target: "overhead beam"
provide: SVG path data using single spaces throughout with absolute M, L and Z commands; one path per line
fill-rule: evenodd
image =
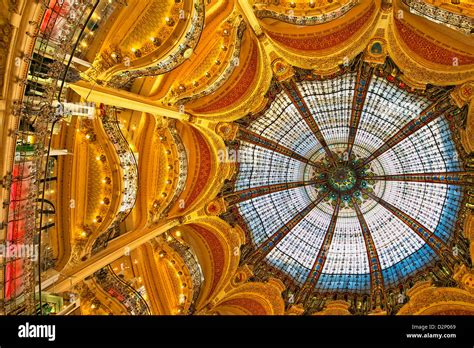
M 263 33 L 262 29 L 258 20 L 254 12 L 250 1 L 246 0 L 238 0 L 239 5 L 242 10 L 243 14 L 247 20 L 251 27 L 257 37 L 262 35 Z
M 168 108 L 164 107 L 159 103 L 137 94 L 109 87 L 106 87 L 84 81 L 79 81 L 75 83 L 69 84 L 69 87 L 77 93 L 88 102 L 93 102 L 97 104 L 102 103 L 108 105 L 151 114 L 158 115 L 180 120 L 189 120 L 189 115 L 174 108 Z
M 180 224 L 178 219 L 173 219 L 160 226 L 148 226 L 143 229 L 138 229 L 124 234 L 110 241 L 105 249 L 92 256 L 87 260 L 76 265 L 62 273 L 58 281 L 49 286 L 45 291 L 58 293 L 71 290 L 73 286 L 92 274 L 128 253 L 132 250 L 156 237 L 174 227 Z

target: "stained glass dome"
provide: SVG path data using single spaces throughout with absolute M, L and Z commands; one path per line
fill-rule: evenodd
M 241 196 L 233 211 L 247 232 L 251 249 L 245 260 L 256 265 L 264 264 L 295 284 L 302 297 L 312 293 L 333 293 L 383 295 L 387 289 L 397 288 L 406 279 L 430 270 L 437 262 L 453 264 L 459 256 L 451 251 L 456 242 L 456 223 L 463 195 L 461 186 L 463 166 L 450 129 L 450 119 L 461 110 L 449 103 L 449 88 L 430 88 L 420 91 L 409 88 L 391 74 L 363 63 L 328 77 L 300 73 L 296 78 L 280 83 L 271 96 L 272 101 L 264 111 L 242 121 L 238 136 L 239 166 L 233 193 Z

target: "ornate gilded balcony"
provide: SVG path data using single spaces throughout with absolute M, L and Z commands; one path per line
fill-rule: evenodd
M 151 313 L 150 309 L 146 301 L 139 292 L 132 287 L 125 281 L 115 274 L 111 266 L 108 266 L 95 273 L 95 278 L 97 282 L 103 289 L 105 291 L 124 305 L 127 309 L 130 315 L 150 315 Z

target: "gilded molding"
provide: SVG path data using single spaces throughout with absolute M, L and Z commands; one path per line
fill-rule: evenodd
M 469 66 L 463 67 L 448 67 L 441 65 L 431 63 L 418 56 L 416 61 L 414 58 L 415 53 L 411 52 L 401 41 L 397 36 L 393 21 L 395 21 L 392 14 L 388 26 L 387 34 L 388 50 L 390 56 L 404 74 L 404 76 L 409 76 L 409 81 L 417 81 L 418 84 L 431 84 L 443 86 L 455 84 L 460 84 L 468 81 L 474 79 L 474 72 Z
M 432 4 L 417 0 L 401 0 L 409 8 L 409 12 L 427 19 L 435 23 L 439 23 L 467 35 L 472 35 L 472 28 L 474 25 L 474 21 L 471 17 L 449 11 L 440 7 L 431 5 Z
M 459 86 L 458 86 L 451 92 L 451 96 L 459 108 L 461 108 L 472 100 L 474 96 L 474 81 L 469 81 Z
M 243 284 L 223 295 L 211 308 L 210 313 L 218 311 L 220 307 L 226 306 L 226 304 L 233 300 L 246 299 L 250 299 L 259 304 L 264 309 L 265 313 L 260 313 L 266 315 L 281 315 L 285 313 L 285 306 L 281 294 L 284 289 L 284 285 L 278 279 L 271 278 L 266 282 L 248 282 Z M 245 306 L 250 304 L 245 301 L 241 301 L 241 304 L 235 301 L 231 302 L 238 307 L 240 307 L 246 312 L 252 313 L 251 309 Z
M 312 53 L 305 54 L 304 52 L 294 52 L 278 43 L 270 39 L 274 49 L 280 57 L 284 57 L 287 62 L 291 65 L 305 69 L 310 69 L 319 74 L 326 74 L 335 71 L 342 64 L 347 61 L 350 61 L 361 52 L 365 50 L 373 36 L 373 32 L 378 24 L 379 11 L 376 11 L 371 23 L 359 37 L 351 39 L 352 43 L 347 47 L 340 50 L 332 54 L 325 55 L 325 54 L 316 55 Z
M 204 27 L 205 13 L 205 7 L 204 0 L 194 0 L 194 12 L 192 17 L 191 15 L 190 23 L 184 38 L 179 45 L 175 46 L 173 50 L 157 63 L 144 68 L 126 70 L 113 75 L 107 82 L 107 85 L 117 88 L 124 88 L 140 77 L 153 76 L 161 75 L 174 69 L 188 59 L 199 42 L 202 31 Z
M 7 66 L 7 62 L 10 45 L 12 37 L 12 31 L 13 27 L 9 23 L 7 18 L 3 16 L 4 14 L 2 13 L 2 18 L 0 20 L 0 97 L 3 97 L 3 94 L 6 70 Z
M 342 300 L 331 300 L 326 302 L 325 307 L 322 311 L 312 314 L 318 316 L 323 315 L 351 315 L 350 310 L 349 312 L 350 303 L 346 301 Z
M 257 8 L 255 11 L 255 16 L 260 19 L 268 18 L 277 19 L 277 20 L 291 24 L 298 25 L 311 26 L 330 22 L 343 16 L 347 13 L 359 3 L 359 0 L 352 0 L 354 1 L 349 1 L 345 4 L 329 12 L 325 12 L 324 9 L 318 9 L 324 13 L 318 15 L 300 14 L 291 8 L 286 11 L 287 13 L 281 11 L 280 7 L 275 8 L 275 10 L 269 9 L 267 4 L 256 4 Z M 305 14 L 305 11 L 301 12 Z
M 241 46 L 246 28 L 246 23 L 242 20 L 240 18 L 235 26 L 234 34 L 235 36 L 233 44 L 233 50 L 230 55 L 227 65 L 222 73 L 218 77 L 216 80 L 211 83 L 204 89 L 199 92 L 193 90 L 183 95 L 178 96 L 174 98 L 173 97 L 168 100 L 165 99 L 164 102 L 181 105 L 189 103 L 199 98 L 202 98 L 216 91 L 224 85 L 239 65 L 240 59 Z
M 436 305 L 440 306 L 451 303 L 459 303 L 474 304 L 474 296 L 467 291 L 456 288 L 437 288 L 432 285 L 430 281 L 425 281 L 417 283 L 412 289 L 410 289 L 407 293 L 410 299 L 399 311 L 396 315 L 410 315 L 421 314 L 426 310 Z
M 270 86 L 273 76 L 267 56 L 261 44 L 258 45 L 259 67 L 258 76 L 254 86 L 249 86 L 249 88 L 253 88 L 253 93 L 242 99 L 232 107 L 220 110 L 216 112 L 201 114 L 195 112 L 191 112 L 196 116 L 201 116 L 199 117 L 227 122 L 236 120 L 243 117 L 249 113 L 254 111 L 262 105 L 262 101 L 266 98 L 264 96 Z

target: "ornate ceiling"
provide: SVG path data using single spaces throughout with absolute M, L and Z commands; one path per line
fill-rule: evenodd
M 82 300 L 82 314 L 412 314 L 459 313 L 461 303 L 466 313 L 474 314 L 473 251 L 474 79 L 473 7 L 467 2 L 439 1 L 381 0 L 359 1 L 214 0 L 128 1 L 35 4 L 29 11 L 24 0 L 15 5 L 0 25 L 6 28 L 0 41 L 7 48 L 0 61 L 5 130 L 2 140 L 2 169 L 35 161 L 39 194 L 20 192 L 26 196 L 40 198 L 46 182 L 57 180 L 55 222 L 41 239 L 42 250 L 50 250 L 51 266 L 44 269 L 45 293 L 59 295 L 73 293 Z M 8 269 L 8 313 L 22 307 L 15 300 L 34 287 L 34 279 L 26 271 L 12 279 L 19 260 Z M 14 152 L 19 143 L 35 147 L 37 155 L 64 148 L 75 156 L 56 156 L 55 178 L 48 179 L 51 157 Z M 68 113 L 53 116 L 38 104 L 56 108 L 59 102 Z M 29 52 L 32 58 L 20 59 L 19 68 L 14 68 L 14 50 Z M 69 107 L 86 102 L 93 115 Z M 30 208 L 46 219 L 49 215 L 34 202 Z M 16 191 L 6 187 L 1 194 L 14 199 Z M 9 26 L 30 32 L 22 38 Z M 15 231 L 18 219 L 6 219 Z M 7 204 L 5 216 L 18 208 Z M 24 226 L 24 240 L 33 236 Z M 67 18 L 56 25 L 55 17 Z
M 430 271 L 438 261 L 447 264 L 457 262 L 449 250 L 460 243 L 456 223 L 462 200 L 462 184 L 469 174 L 463 171 L 462 156 L 457 152 L 449 124 L 463 110 L 442 103 L 448 90 L 432 88 L 420 92 L 400 85 L 389 61 L 376 69 L 358 59 L 347 69 L 329 78 L 301 72 L 297 81 L 283 84 L 283 91 L 276 92 L 268 108 L 247 120 L 237 134 L 239 162 L 233 193 L 229 194 L 234 216 L 247 231 L 253 250 L 243 259 L 259 268 L 269 266 L 290 279 L 302 298 L 312 292 L 373 294 L 379 291 L 383 297 L 386 291 L 396 289 L 407 279 Z

